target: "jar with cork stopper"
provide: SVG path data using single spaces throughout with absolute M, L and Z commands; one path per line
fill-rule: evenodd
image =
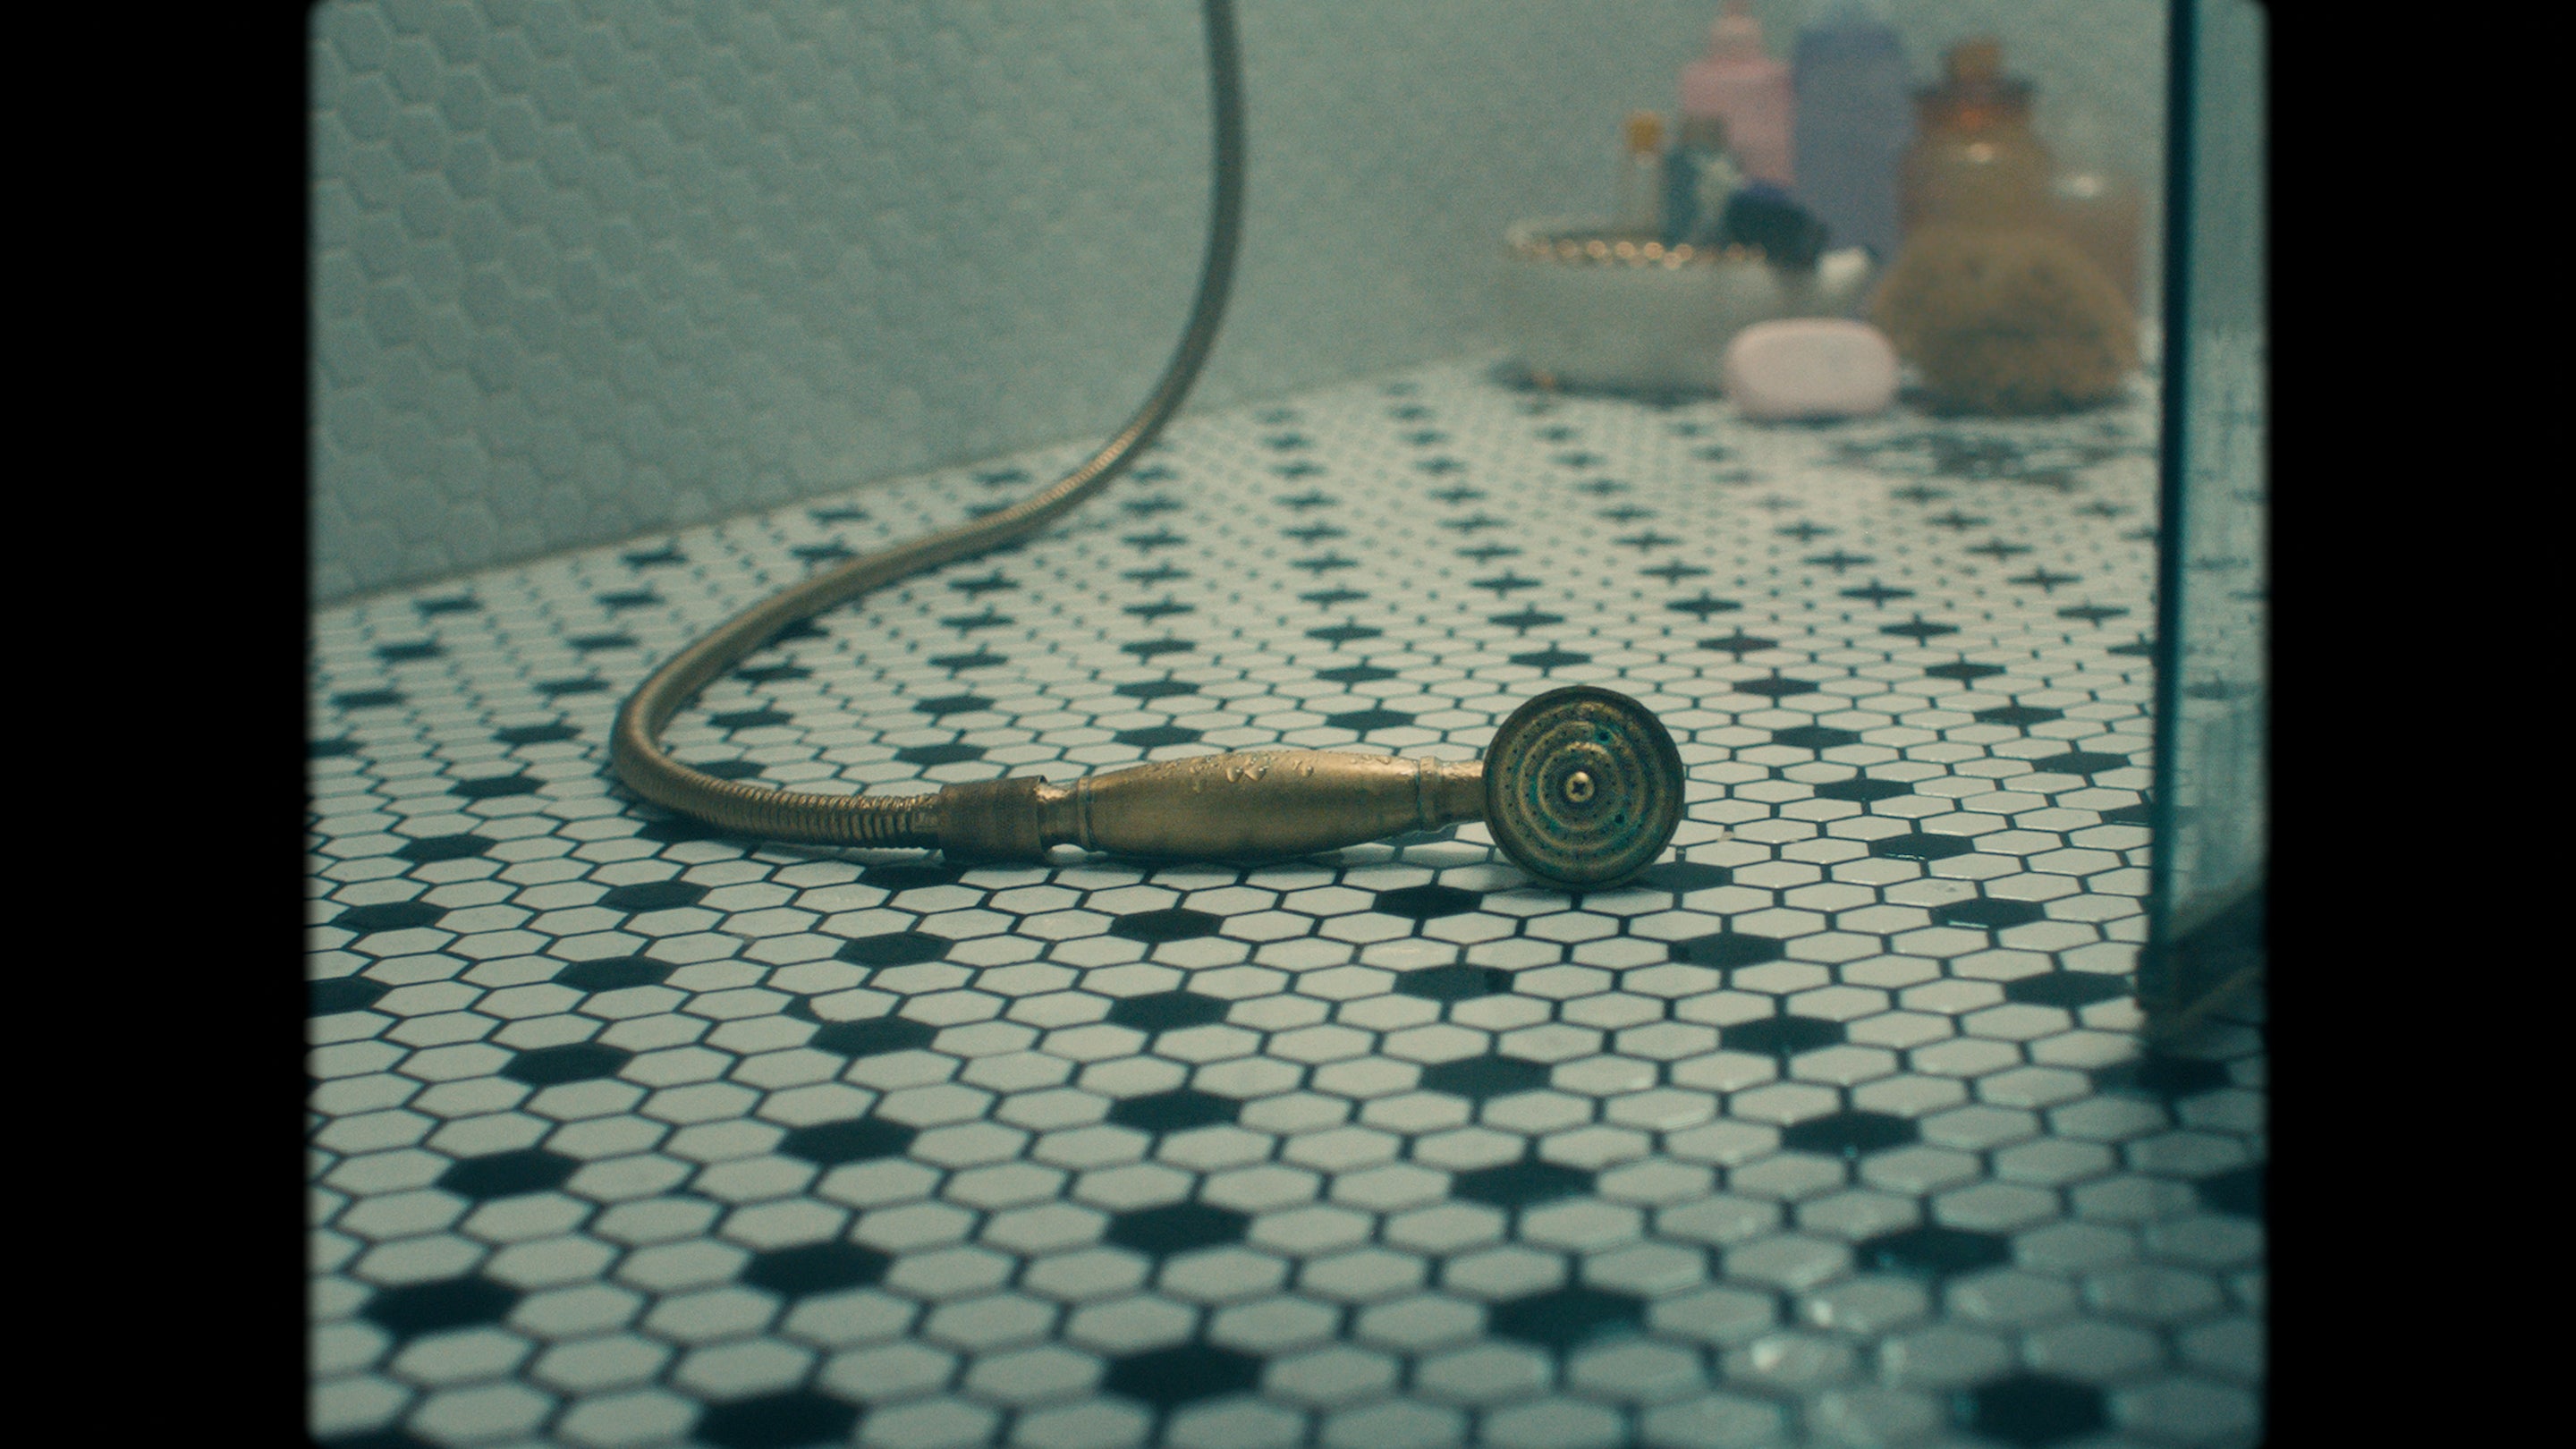
M 1903 163 L 1900 191 L 1903 228 L 1909 234 L 1929 225 L 2023 228 L 2048 226 L 2051 221 L 2051 160 L 2031 126 L 2031 84 L 2003 72 L 1999 42 L 1989 37 L 1963 41 L 1946 53 L 1943 81 L 1915 93 L 1918 134 Z

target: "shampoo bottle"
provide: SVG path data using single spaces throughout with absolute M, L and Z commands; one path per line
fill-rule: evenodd
M 1795 166 L 1801 197 L 1839 245 L 1865 245 L 1883 264 L 1893 259 L 1900 239 L 1898 177 L 1915 130 L 1909 102 L 1910 76 L 1898 36 L 1885 19 L 1880 0 L 1835 0 L 1820 19 L 1799 32 L 1793 61 Z
M 1654 112 L 1642 111 L 1630 114 L 1623 129 L 1625 148 L 1618 186 L 1614 229 L 1622 234 L 1652 237 L 1661 236 L 1663 203 L 1662 118 Z
M 1715 116 L 1685 117 L 1674 145 L 1665 155 L 1661 239 L 1666 246 L 1718 244 L 1725 208 L 1745 179 L 1728 149 L 1726 124 Z
M 1793 186 L 1792 123 L 1793 97 L 1789 67 L 1765 54 L 1760 23 L 1749 13 L 1746 0 L 1728 0 L 1724 12 L 1712 26 L 1709 53 L 1684 69 L 1681 81 L 1682 117 L 1722 119 L 1733 155 L 1748 178 L 1787 187 Z

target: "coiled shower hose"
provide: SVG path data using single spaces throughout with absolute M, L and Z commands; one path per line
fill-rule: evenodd
M 941 842 L 938 796 L 825 796 L 782 791 L 716 778 L 675 761 L 657 743 L 661 731 L 706 685 L 794 624 L 872 590 L 940 565 L 973 556 L 1028 536 L 1100 491 L 1154 440 L 1188 393 L 1213 346 L 1228 295 L 1240 233 L 1243 185 L 1244 121 L 1232 0 L 1203 0 L 1214 138 L 1209 226 L 1198 290 L 1182 337 L 1157 387 L 1130 420 L 1089 459 L 1053 484 L 1002 510 L 882 552 L 857 558 L 799 583 L 736 616 L 663 663 L 622 705 L 613 727 L 610 758 L 615 775 L 639 796 L 732 833 L 777 840 L 875 847 L 935 847 Z

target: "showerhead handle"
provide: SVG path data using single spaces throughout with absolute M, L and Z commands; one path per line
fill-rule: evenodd
M 923 843 L 968 859 L 1039 859 L 1055 844 L 1151 859 L 1257 860 L 1289 858 L 1481 818 L 1510 859 L 1545 882 L 1575 889 L 1601 889 L 1629 879 L 1659 857 L 1680 823 L 1684 772 L 1677 750 L 1659 722 L 1635 700 L 1608 690 L 1579 685 L 1533 697 L 1504 722 L 1484 761 L 1458 762 L 1309 750 L 1246 751 L 1137 766 L 1058 785 L 1028 776 L 947 786 L 926 804 Z

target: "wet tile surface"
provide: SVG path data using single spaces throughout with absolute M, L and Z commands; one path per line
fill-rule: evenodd
M 999 868 L 731 840 L 633 801 L 603 771 L 607 721 L 652 664 L 787 580 L 1023 494 L 1077 457 L 1063 448 L 338 608 L 317 616 L 311 669 L 312 1427 L 327 1444 L 805 1445 L 2218 1445 L 2251 1442 L 2262 1377 L 2263 1037 L 2253 1016 L 2144 1055 L 2129 987 L 2146 883 L 2153 411 L 2017 424 L 1922 419 L 1757 431 L 1718 407 L 1531 396 L 1459 363 L 1184 422 L 1132 476 L 1044 539 L 916 579 L 815 620 L 717 683 L 665 738 L 684 762 L 788 790 L 890 792 L 1275 744 L 1472 758 L 1517 702 L 1560 683 L 1598 683 L 1639 697 L 1675 735 L 1692 781 L 1674 850 L 1630 888 L 1574 896 L 1532 885 L 1473 824 L 1277 866 L 1149 866 L 1096 857 Z

